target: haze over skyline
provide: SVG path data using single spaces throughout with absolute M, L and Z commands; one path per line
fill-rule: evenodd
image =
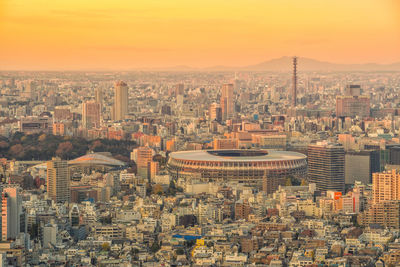
M 54 70 L 91 69 L 122 69 L 155 68 L 183 65 L 202 68 L 216 65 L 235 66 L 244 66 L 283 56 L 296 55 L 336 63 L 391 63 L 400 61 L 400 3 L 395 0 L 362 0 L 347 1 L 343 0 L 263 1 L 259 0 L 241 1 L 213 1 L 209 0 L 198 2 L 176 0 L 172 1 L 149 0 L 144 2 L 119 0 L 113 1 L 49 1 L 5 0 L 0 3 L 0 32 L 2 39 L 0 46 L 0 69 Z

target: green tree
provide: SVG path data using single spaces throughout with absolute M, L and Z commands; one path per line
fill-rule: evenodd
M 160 245 L 156 242 L 155 242 L 151 245 L 150 249 L 152 253 L 156 253 L 160 248 Z
M 0 142 L 0 149 L 8 149 L 9 147 L 9 143 L 3 140 L 1 141 Z
M 195 243 L 195 240 L 188 240 L 185 242 L 185 246 L 188 248 L 192 247 Z
M 110 250 L 110 246 L 109 243 L 106 242 L 102 244 L 102 250 L 105 251 L 109 251 Z
M 176 250 L 176 254 L 179 255 L 184 255 L 184 251 L 183 248 L 179 248 Z
M 43 142 L 47 139 L 47 135 L 45 134 L 43 134 L 39 136 L 38 140 L 39 142 Z
M 162 195 L 164 192 L 162 186 L 159 184 L 155 184 L 157 185 L 154 185 L 152 191 L 153 191 L 153 195 L 154 194 Z

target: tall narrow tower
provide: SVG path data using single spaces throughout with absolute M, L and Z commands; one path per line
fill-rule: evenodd
M 297 101 L 297 57 L 293 57 L 293 69 L 292 86 L 292 107 L 296 107 Z
M 47 162 L 47 192 L 48 196 L 56 202 L 68 202 L 70 197 L 70 187 L 68 163 L 66 160 L 62 160 L 59 158 L 53 158 L 52 160 Z
M 114 120 L 118 121 L 120 120 L 124 120 L 126 116 L 128 113 L 128 108 L 129 104 L 128 99 L 128 87 L 126 83 L 122 81 L 120 81 L 115 84 L 114 105 Z
M 97 87 L 95 90 L 95 101 L 99 103 L 100 105 L 100 109 L 102 112 L 103 102 L 103 92 L 102 88 Z
M 2 213 L 0 217 L 1 227 L 1 240 L 6 241 L 11 238 L 15 239 L 20 232 L 21 228 L 20 227 L 21 224 L 22 206 L 21 189 L 15 185 L 3 185 L 0 189 L 1 193 L 0 195 L 1 199 L 1 209 Z
M 222 119 L 225 120 L 230 119 L 234 117 L 234 85 L 232 84 L 223 84 L 222 88 L 221 93 L 220 103 L 222 111 Z

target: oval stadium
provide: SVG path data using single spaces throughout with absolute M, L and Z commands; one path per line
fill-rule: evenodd
M 168 166 L 169 173 L 175 179 L 183 179 L 186 181 L 194 180 L 204 182 L 231 182 L 244 184 L 258 187 L 268 193 L 272 193 L 277 189 L 279 185 L 284 185 L 287 177 L 292 176 L 299 178 L 306 176 L 307 166 L 307 157 L 303 154 L 289 151 L 261 150 L 197 150 L 193 151 L 186 151 L 174 152 L 169 155 Z

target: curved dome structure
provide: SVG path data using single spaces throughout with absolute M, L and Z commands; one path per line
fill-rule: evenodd
M 91 173 L 93 169 L 94 170 L 105 171 L 105 170 L 125 168 L 126 164 L 125 163 L 112 157 L 111 153 L 105 152 L 98 152 L 96 153 L 90 153 L 69 161 L 68 165 L 72 173 L 77 172 Z
M 102 165 L 114 167 L 121 167 L 126 165 L 125 163 L 119 160 L 113 158 L 109 155 L 104 153 L 89 153 L 73 160 L 71 160 L 67 163 L 71 166 L 72 165 Z
M 198 150 L 194 151 L 188 151 L 174 152 L 169 155 L 168 165 L 168 169 L 171 176 L 176 179 L 182 178 L 186 180 L 197 180 L 205 182 L 234 182 L 246 184 L 262 188 L 268 193 L 274 192 L 279 186 L 284 184 L 288 176 L 303 177 L 306 175 L 307 165 L 307 157 L 303 154 L 295 152 L 286 151 L 264 150 Z

